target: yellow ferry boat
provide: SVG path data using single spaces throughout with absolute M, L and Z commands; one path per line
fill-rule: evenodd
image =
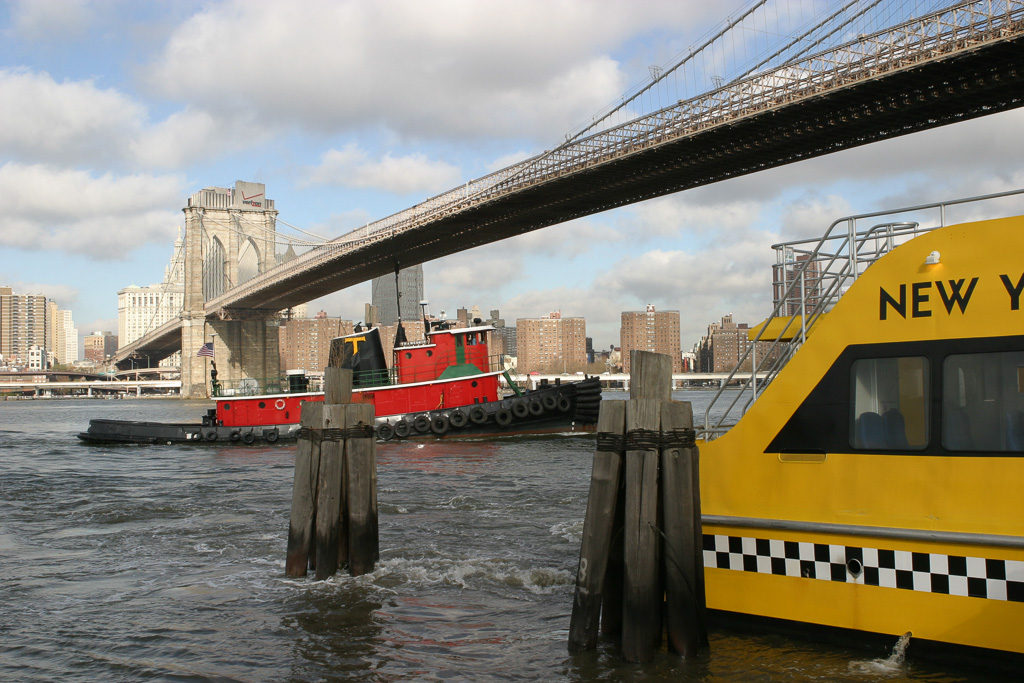
M 916 216 L 928 210 L 940 211 L 939 227 L 925 230 L 917 222 L 881 223 L 861 233 L 854 226 L 881 213 L 838 220 L 819 243 L 780 245 L 776 311 L 749 353 L 762 359 L 745 393 L 721 393 L 746 413 L 726 431 L 705 417 L 705 439 L 700 451 L 707 606 L 722 613 L 754 616 L 896 637 L 909 632 L 915 640 L 1024 655 L 1024 307 L 1024 215 L 944 226 L 946 210 L 967 202 L 1020 200 L 1018 192 L 904 210 Z M 779 344 L 767 346 L 767 333 Z

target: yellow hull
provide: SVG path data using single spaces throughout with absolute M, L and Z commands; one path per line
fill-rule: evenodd
M 1011 367 L 1024 349 L 1024 216 L 942 228 L 900 246 L 870 267 L 842 298 L 739 423 L 724 436 L 701 446 L 701 490 L 705 527 L 705 573 L 709 608 L 897 636 L 909 631 L 917 638 L 1024 654 L 1024 458 L 1012 430 L 1024 404 L 1024 362 L 1017 366 L 1018 384 L 1013 387 L 1013 366 L 1003 373 L 1000 393 L 995 399 L 973 387 L 996 380 L 972 375 L 968 361 L 991 351 Z M 869 386 L 894 386 L 887 413 L 899 414 L 902 443 L 897 449 L 858 440 L 878 413 L 861 409 Z M 952 427 L 957 413 L 991 416 L 991 424 L 976 419 L 965 427 Z M 987 444 L 981 451 L 961 445 L 962 437 Z M 939 264 L 926 263 L 931 252 L 939 252 Z M 958 389 L 964 397 L 957 405 L 950 395 Z

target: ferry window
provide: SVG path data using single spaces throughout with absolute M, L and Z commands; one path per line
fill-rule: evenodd
M 943 365 L 942 418 L 942 445 L 949 451 L 1024 451 L 1024 351 L 949 355 Z
M 851 372 L 852 383 L 851 444 L 854 448 L 874 450 L 921 450 L 927 446 L 928 423 L 928 361 L 925 357 L 905 357 L 865 359 L 853 361 Z

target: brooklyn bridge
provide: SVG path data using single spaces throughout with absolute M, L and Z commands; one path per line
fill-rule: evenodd
M 951 3 L 941 9 L 841 42 L 871 3 L 850 2 L 762 62 L 708 90 L 612 125 L 603 117 L 543 153 L 460 186 L 315 247 L 279 265 L 275 259 L 273 235 L 278 212 L 260 184 L 238 182 L 232 190 L 196 192 L 185 207 L 185 298 L 181 315 L 117 351 L 119 368 L 144 355 L 150 363 L 181 350 L 182 396 L 205 397 L 208 385 L 207 367 L 195 350 L 213 341 L 223 381 L 278 375 L 277 311 L 406 267 L 595 213 L 801 160 L 1018 107 L 1024 90 L 1024 0 L 989 0 Z M 253 273 L 240 273 L 241 253 L 248 251 L 257 255 Z M 740 16 L 712 40 L 726 40 L 742 21 Z M 651 88 L 670 75 L 671 71 L 652 72 Z

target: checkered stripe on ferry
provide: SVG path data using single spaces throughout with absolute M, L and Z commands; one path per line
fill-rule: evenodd
M 705 567 L 851 583 L 971 597 L 1024 602 L 1024 562 L 1018 561 L 961 556 L 759 538 L 704 534 L 703 539 L 703 554 Z M 861 571 L 855 575 L 849 568 L 858 566 L 853 560 L 859 563 Z

